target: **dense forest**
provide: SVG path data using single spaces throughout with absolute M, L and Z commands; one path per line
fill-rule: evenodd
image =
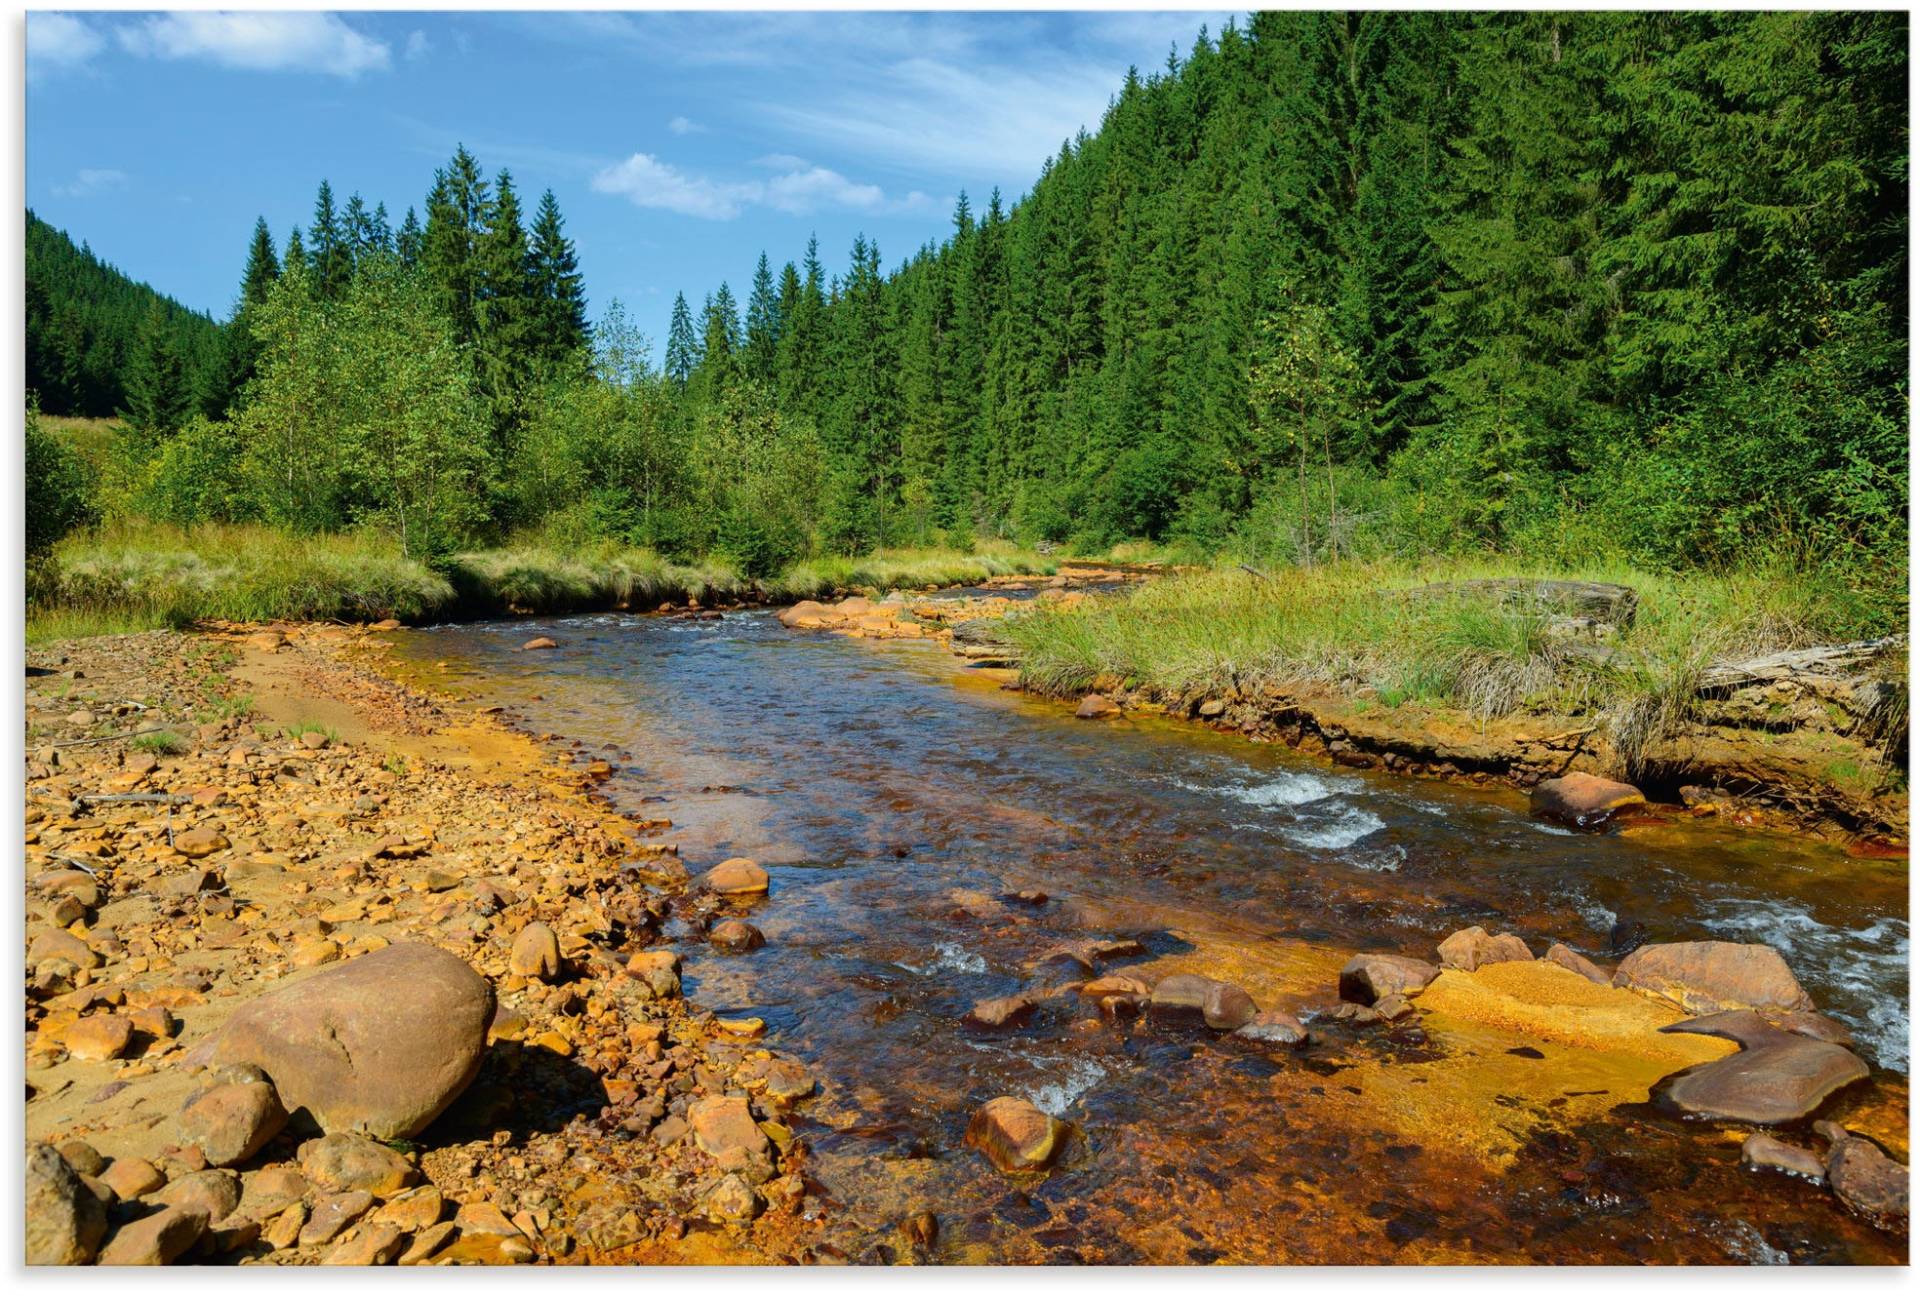
M 163 376 L 163 384 L 180 387 L 191 405 L 216 415 L 224 412 L 230 395 L 225 377 L 226 341 L 220 325 L 121 273 L 28 210 L 25 216 L 25 381 L 46 413 L 115 418 L 129 407 L 129 386 L 140 387 L 131 363 L 136 356 L 179 370 L 178 384 Z
M 1546 556 L 1609 552 L 1655 567 L 1735 560 L 1780 545 L 1889 589 L 1904 585 L 1907 493 L 1907 17 L 1897 13 L 1259 13 L 1120 85 L 1098 131 L 1065 142 L 1024 199 L 959 200 L 949 236 L 890 267 L 865 237 L 833 276 L 815 246 L 778 267 L 762 254 L 740 301 L 729 284 L 697 285 L 678 301 L 658 363 L 615 306 L 590 329 L 575 253 L 550 192 L 528 217 L 512 178 L 459 151 L 400 225 L 323 185 L 311 226 L 280 245 L 259 225 L 226 339 L 186 314 L 140 320 L 139 290 L 101 291 L 61 235 L 29 222 L 29 369 L 44 409 L 129 409 L 134 430 L 100 485 L 101 508 L 169 521 L 258 520 L 309 531 L 375 525 L 421 556 L 527 529 L 728 558 L 766 572 L 804 554 L 998 535 L 1100 548 L 1128 538 L 1284 561 L 1493 548 Z

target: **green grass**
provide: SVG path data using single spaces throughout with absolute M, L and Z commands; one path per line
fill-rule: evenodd
M 1272 570 L 1265 581 L 1231 565 L 1152 582 L 1127 595 L 1060 612 L 1042 608 L 1008 623 L 1007 636 L 1021 647 L 1023 681 L 1037 691 L 1070 696 L 1116 678 L 1171 698 L 1268 687 L 1317 688 L 1390 706 L 1425 704 L 1462 711 L 1483 722 L 1523 712 L 1594 719 L 1628 765 L 1688 717 L 1700 674 L 1713 660 L 1904 630 L 1904 606 L 1867 600 L 1843 584 L 1803 571 L 1763 567 L 1723 574 L 1656 575 L 1608 565 L 1573 571 L 1538 568 L 1513 560 L 1418 563 L 1348 562 L 1320 568 Z M 1422 584 L 1508 576 L 1595 580 L 1628 585 L 1640 594 L 1633 628 L 1596 647 L 1554 632 L 1549 614 L 1480 597 L 1405 596 Z
M 154 732 L 142 734 L 132 739 L 129 744 L 132 749 L 151 753 L 157 755 L 179 755 L 190 749 L 190 744 L 178 734 L 169 730 L 162 730 Z
M 164 527 L 120 525 L 69 538 L 58 547 L 52 575 L 39 577 L 28 611 L 28 643 L 191 625 L 203 621 L 371 621 L 392 617 L 415 623 L 448 619 L 617 609 L 650 610 L 666 602 L 780 601 L 981 581 L 996 575 L 1052 572 L 1052 560 L 1009 546 L 987 546 L 970 555 L 941 550 L 884 550 L 863 558 L 818 558 L 799 563 L 780 577 L 755 584 L 718 559 L 679 564 L 643 548 L 561 545 L 531 534 L 502 547 L 456 554 L 441 572 L 401 556 L 392 544 L 376 536 L 356 534 L 303 537 L 255 526 Z
M 297 741 L 308 733 L 319 733 L 326 737 L 329 743 L 336 743 L 339 739 L 337 729 L 309 720 L 298 720 L 291 724 L 283 727 L 281 731 L 282 735 L 291 741 Z

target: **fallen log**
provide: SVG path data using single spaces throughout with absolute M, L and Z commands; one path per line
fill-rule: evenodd
M 1904 647 L 1904 637 L 1895 635 L 1878 639 L 1776 652 L 1752 658 L 1712 663 L 1702 674 L 1696 690 L 1705 693 L 1782 682 L 1808 683 L 1816 681 L 1828 682 L 1856 677 L 1869 673 L 1875 662 L 1889 653 Z
M 1637 593 L 1627 586 L 1597 582 L 1519 578 L 1513 577 L 1431 583 L 1405 591 L 1407 597 L 1491 598 L 1510 606 L 1529 606 L 1584 618 L 1623 629 L 1632 626 L 1637 610 Z

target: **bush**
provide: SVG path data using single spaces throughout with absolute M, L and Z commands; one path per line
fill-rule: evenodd
M 91 479 L 82 461 L 65 443 L 41 427 L 37 409 L 30 403 L 26 412 L 24 470 L 26 488 L 25 507 L 26 557 L 31 561 L 45 556 L 62 537 L 94 521 L 97 515 Z

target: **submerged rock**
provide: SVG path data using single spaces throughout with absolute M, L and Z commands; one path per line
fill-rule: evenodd
M 1766 945 L 1715 941 L 1641 945 L 1621 962 L 1612 983 L 1666 998 L 1696 1015 L 1750 1007 L 1795 1012 L 1810 1011 L 1812 1002 L 1778 952 Z
M 1030 1018 L 1037 1004 L 1033 998 L 1024 993 L 977 1001 L 964 1018 L 966 1023 L 977 1028 L 996 1029 L 1020 1025 Z
M 1770 1169 L 1809 1179 L 1816 1182 L 1824 1182 L 1826 1175 L 1825 1163 L 1822 1158 L 1811 1151 L 1784 1143 L 1766 1133 L 1753 1133 L 1742 1145 L 1741 1162 L 1748 1167 Z
M 977 1111 L 970 1122 L 966 1135 L 967 1144 L 979 1150 L 1002 1172 L 1036 1171 L 1046 1168 L 1057 1155 L 1068 1131 L 1065 1123 L 1040 1110 L 1029 1101 L 1014 1096 L 1003 1096 L 989 1101 Z
M 1502 962 L 1522 962 L 1534 960 L 1531 952 L 1519 937 L 1508 933 L 1491 935 L 1477 925 L 1453 933 L 1438 945 L 1437 952 L 1442 968 L 1471 972 L 1484 965 Z
M 1237 1037 L 1256 1042 L 1295 1047 L 1304 1046 L 1309 1040 L 1309 1034 L 1304 1025 L 1290 1013 L 1278 1010 L 1269 1010 L 1257 1014 L 1235 1032 Z
M 558 645 L 556 641 L 549 637 L 541 636 L 529 640 L 522 645 L 522 651 L 549 650 L 556 649 Z
M 762 932 L 750 923 L 737 919 L 728 919 L 715 925 L 709 933 L 709 940 L 715 948 L 727 953 L 745 953 L 761 947 L 766 943 Z
M 1541 781 L 1530 792 L 1530 809 L 1535 814 L 1581 828 L 1600 827 L 1620 810 L 1645 804 L 1645 798 L 1639 790 L 1630 785 L 1584 773 L 1571 773 L 1558 778 Z
M 218 1035 L 212 1052 L 217 1062 L 254 1064 L 267 1073 L 287 1110 L 307 1109 L 326 1131 L 359 1131 L 378 1138 L 411 1137 L 425 1128 L 466 1088 L 478 1071 L 494 1006 L 493 988 L 462 959 L 435 946 L 397 943 L 277 990 L 241 1008 Z

